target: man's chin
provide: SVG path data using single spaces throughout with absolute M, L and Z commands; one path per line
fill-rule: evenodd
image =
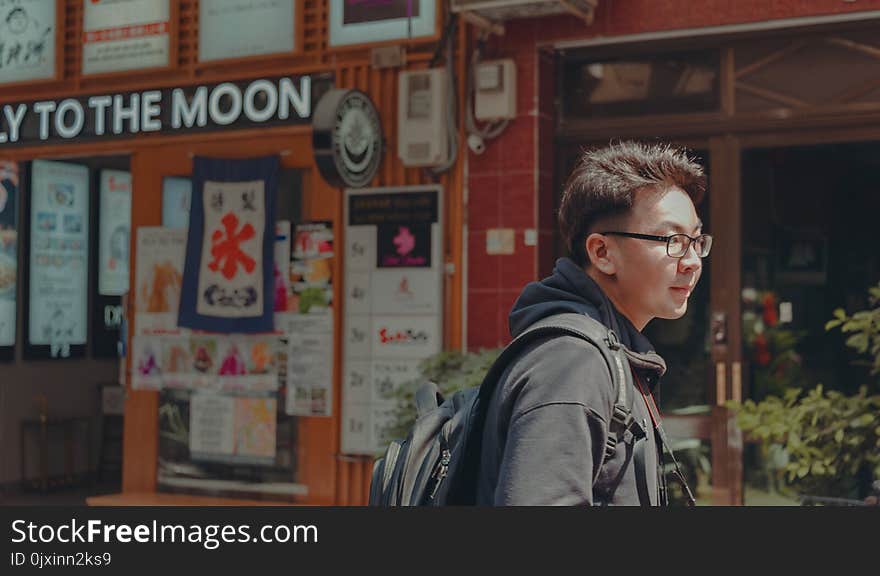
M 677 305 L 670 308 L 665 314 L 660 315 L 656 316 L 663 319 L 672 320 L 678 319 L 685 315 L 687 311 L 687 300 L 683 304 Z

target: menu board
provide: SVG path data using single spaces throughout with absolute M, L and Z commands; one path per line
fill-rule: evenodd
M 129 291 L 129 259 L 131 216 L 131 173 L 122 171 L 104 170 L 100 175 L 99 254 L 99 294 L 107 296 L 121 296 Z
M 89 216 L 89 169 L 84 166 L 60 162 L 36 160 L 32 163 L 31 190 L 29 313 L 29 345 L 50 345 L 52 356 L 68 356 L 70 345 L 84 345 L 87 339 Z
M 0 84 L 36 80 L 50 79 L 55 76 L 56 58 L 56 0 L 0 0 Z
M 350 190 L 346 192 L 345 240 L 346 260 L 343 387 L 342 392 L 342 452 L 373 455 L 387 445 L 386 430 L 392 422 L 397 392 L 402 386 L 418 379 L 418 363 L 442 350 L 442 283 L 443 279 L 442 252 L 441 188 L 435 186 Z
M 208 2 L 201 2 L 199 16 L 199 60 L 203 62 L 268 54 L 290 52 L 294 51 L 296 34 L 295 0 L 212 0 Z
M 84 27 L 82 74 L 95 74 L 164 67 L 169 65 L 170 29 L 170 0 L 90 0 L 84 3 L 83 23 Z
M 16 338 L 16 309 L 17 269 L 17 220 L 19 180 L 18 165 L 14 162 L 0 160 L 0 347 L 7 346 L 14 346 Z

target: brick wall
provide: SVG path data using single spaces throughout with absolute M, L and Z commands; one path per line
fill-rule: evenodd
M 467 344 L 469 349 L 500 346 L 509 341 L 507 318 L 510 309 L 523 285 L 550 273 L 555 255 L 554 238 L 554 172 L 556 160 L 554 146 L 554 113 L 555 77 L 552 58 L 541 47 L 560 40 L 644 33 L 658 31 L 739 24 L 777 19 L 815 16 L 880 9 L 879 0 L 662 0 L 600 0 L 594 24 L 588 27 L 574 17 L 566 16 L 507 22 L 505 37 L 491 37 L 485 52 L 485 58 L 514 58 L 517 68 L 517 116 L 499 138 L 490 142 L 482 155 L 468 154 L 468 229 Z M 487 231 L 498 228 L 514 230 L 515 250 L 514 255 L 488 255 L 486 248 Z M 526 246 L 525 239 L 526 230 L 535 231 L 538 246 Z

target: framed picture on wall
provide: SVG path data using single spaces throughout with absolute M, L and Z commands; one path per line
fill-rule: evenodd
M 366 2 L 362 0 L 329 0 L 329 47 L 337 47 L 414 39 L 431 39 L 439 36 L 439 3 L 434 0 L 387 0 L 380 2 Z
M 177 45 L 172 40 L 176 29 L 177 3 L 172 4 L 169 0 L 92 0 L 83 3 L 82 74 L 92 75 L 161 68 L 168 68 L 174 60 L 172 50 Z
M 27 82 L 55 80 L 58 76 L 60 58 L 62 31 L 57 15 L 62 6 L 61 0 L 0 0 L 0 85 Z
M 213 0 L 199 3 L 199 63 L 277 55 L 290 55 L 299 51 L 302 44 L 302 7 L 294 0 L 268 0 L 261 2 L 250 0 Z
M 83 356 L 88 336 L 88 311 L 90 216 L 90 174 L 87 166 L 63 162 L 36 160 L 31 163 L 28 200 L 29 219 L 28 236 L 27 313 L 24 319 L 26 336 L 25 357 L 34 359 L 47 358 L 63 358 Z

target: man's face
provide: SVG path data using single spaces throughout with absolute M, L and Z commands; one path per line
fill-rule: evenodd
M 676 319 L 685 314 L 689 297 L 701 275 L 702 263 L 693 245 L 681 259 L 668 256 L 666 242 L 615 236 L 608 236 L 615 265 L 618 304 L 634 324 L 641 327 L 653 318 Z M 702 233 L 702 226 L 690 197 L 681 188 L 673 187 L 662 192 L 642 191 L 637 193 L 631 213 L 624 221 L 620 231 L 662 236 L 683 233 L 695 237 Z

